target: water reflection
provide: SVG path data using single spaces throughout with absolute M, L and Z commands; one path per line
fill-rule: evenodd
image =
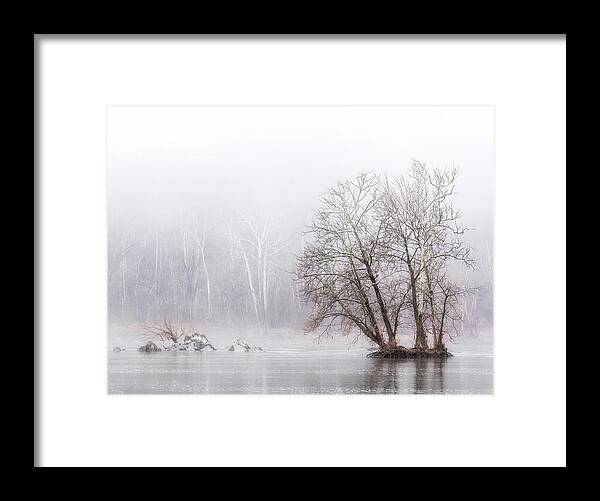
M 449 359 L 413 360 L 391 360 L 366 358 L 363 353 L 336 352 L 332 353 L 229 353 L 223 352 L 207 353 L 165 353 L 149 354 L 133 352 L 109 354 L 109 393 L 287 393 L 291 394 L 352 393 L 492 393 L 492 358 L 488 356 L 453 357 Z
M 426 359 L 404 360 L 372 359 L 373 365 L 373 370 L 367 373 L 367 377 L 364 386 L 376 393 L 444 393 L 446 389 L 444 384 L 446 359 Z

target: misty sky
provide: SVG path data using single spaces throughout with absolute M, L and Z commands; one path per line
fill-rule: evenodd
M 491 239 L 493 212 L 493 108 L 488 106 L 476 107 L 424 107 L 108 107 L 107 144 L 109 209 L 111 218 L 142 221 L 177 217 L 191 209 L 220 214 L 225 211 L 268 212 L 278 218 L 296 223 L 307 222 L 318 203 L 318 196 L 334 183 L 357 174 L 364 169 L 395 176 L 407 170 L 413 158 L 430 165 L 459 167 L 461 174 L 457 182 L 455 206 L 461 209 L 465 224 L 475 228 L 479 239 Z

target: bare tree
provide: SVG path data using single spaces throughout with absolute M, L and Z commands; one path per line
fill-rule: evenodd
M 324 334 L 335 326 L 346 332 L 355 327 L 381 348 L 396 346 L 396 323 L 389 313 L 398 310 L 394 297 L 388 292 L 395 289 L 394 272 L 386 267 L 381 245 L 382 237 L 382 224 L 375 218 L 377 205 L 381 196 L 379 178 L 372 173 L 363 173 L 354 179 L 336 185 L 322 199 L 322 207 L 317 212 L 309 229 L 303 255 L 298 259 L 297 274 L 301 284 L 301 293 L 315 306 L 306 328 L 312 330 L 324 324 Z
M 211 286 L 210 275 L 208 269 L 206 257 L 207 234 L 206 227 L 206 223 L 203 223 L 202 227 L 201 238 L 196 234 L 196 239 L 200 253 L 204 274 L 205 279 L 206 297 L 206 308 L 207 318 L 210 319 L 212 315 L 211 290 Z
M 158 337 L 162 342 L 168 341 L 174 343 L 178 343 L 179 339 L 185 336 L 187 331 L 182 327 L 178 328 L 166 319 L 163 319 L 162 323 L 149 324 L 145 326 L 146 335 Z
M 447 261 L 458 261 L 469 266 L 473 265 L 469 248 L 463 244 L 462 237 L 465 231 L 460 221 L 461 217 L 460 212 L 453 209 L 451 202 L 458 170 L 454 168 L 449 170 L 430 168 L 415 160 L 406 176 L 400 177 L 391 183 L 386 180 L 385 195 L 382 199 L 380 215 L 381 221 L 385 224 L 386 242 L 390 256 L 406 267 L 408 279 L 407 283 L 415 328 L 415 347 L 426 350 L 429 346 L 427 332 L 431 334 L 434 349 L 440 349 L 442 336 L 440 320 L 435 303 L 436 297 L 434 289 L 440 281 L 437 276 L 445 270 Z
M 272 269 L 272 259 L 285 247 L 285 243 L 277 237 L 274 221 L 265 215 L 260 223 L 254 219 L 244 216 L 240 216 L 241 222 L 235 234 L 236 241 L 243 260 L 252 300 L 253 307 L 257 324 L 264 330 L 269 326 L 269 299 L 270 277 Z
M 454 210 L 450 202 L 457 172 L 429 168 L 415 161 L 407 176 L 382 183 L 376 174 L 364 173 L 354 179 L 338 184 L 325 195 L 308 231 L 309 242 L 298 260 L 297 271 L 304 296 L 314 307 L 307 326 L 310 331 L 324 325 L 324 332 L 329 332 L 334 326 L 345 332 L 356 328 L 382 349 L 393 350 L 397 347 L 396 338 L 403 312 L 410 308 L 414 324 L 415 348 L 428 351 L 430 336 L 434 350 L 445 350 L 443 340 L 450 321 L 456 318 L 459 288 L 450 283 L 445 274 L 447 262 L 452 260 L 471 266 L 469 248 L 463 245 L 461 238 L 465 230 L 460 223 L 460 213 Z
M 198 283 L 199 265 L 201 257 L 200 242 L 194 230 L 190 230 L 185 228 L 182 233 L 182 264 L 184 272 L 185 283 L 182 287 L 184 298 L 187 304 L 187 315 L 189 320 L 193 320 L 195 310 L 196 298 L 198 291 Z

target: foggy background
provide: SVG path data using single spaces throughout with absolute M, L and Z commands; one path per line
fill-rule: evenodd
M 493 108 L 485 107 L 214 107 L 108 107 L 107 112 L 107 144 L 109 231 L 108 298 L 110 332 L 139 329 L 139 325 L 165 318 L 203 330 L 256 329 L 249 279 L 264 286 L 268 330 L 301 330 L 307 310 L 297 295 L 293 279 L 294 257 L 302 249 L 302 233 L 319 203 L 319 196 L 335 183 L 367 170 L 394 177 L 408 170 L 412 159 L 434 166 L 457 166 L 462 174 L 457 178 L 454 206 L 462 211 L 464 225 L 473 229 L 464 236 L 479 263 L 476 270 L 463 277 L 480 292 L 465 305 L 465 336 L 489 332 L 492 321 L 493 151 Z M 266 230 L 267 274 L 264 278 L 247 245 L 254 239 L 252 228 Z

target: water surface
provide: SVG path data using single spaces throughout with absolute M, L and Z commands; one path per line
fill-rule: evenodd
M 136 351 L 110 352 L 108 358 L 108 393 L 189 393 L 228 394 L 398 394 L 431 393 L 468 394 L 488 394 L 493 392 L 493 357 L 490 353 L 467 349 L 454 351 L 455 356 L 447 360 L 388 360 L 367 358 L 364 350 L 299 350 L 250 353 L 220 351 L 191 353 L 181 352 L 140 353 Z

